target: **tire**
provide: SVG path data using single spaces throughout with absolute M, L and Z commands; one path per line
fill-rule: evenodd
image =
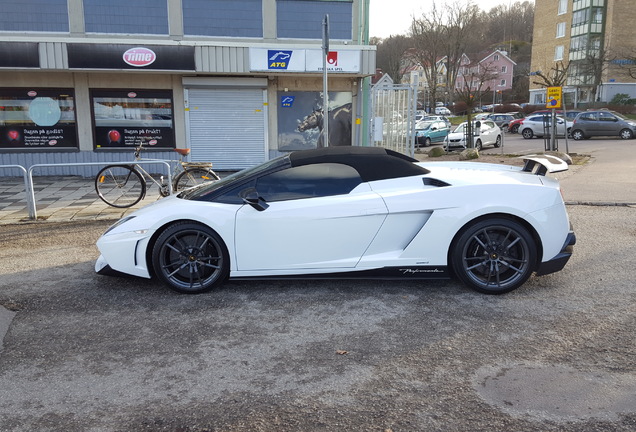
M 219 177 L 212 170 L 204 168 L 188 168 L 177 175 L 173 181 L 173 192 L 178 192 L 190 187 L 207 182 L 219 180 Z
M 175 291 L 188 294 L 197 294 L 207 292 L 223 283 L 229 275 L 229 255 L 224 242 L 216 232 L 204 225 L 192 222 L 178 222 L 168 227 L 157 239 L 152 251 L 152 264 L 156 276 L 170 288 Z
M 483 147 L 482 142 L 480 139 L 478 139 L 475 144 L 475 149 L 479 151 L 481 151 Z
M 498 135 L 494 144 L 494 147 L 497 148 L 501 147 L 501 144 L 502 140 L 501 135 Z
M 451 251 L 451 264 L 455 274 L 462 282 L 478 292 L 489 294 L 501 294 L 512 291 L 526 282 L 535 269 L 537 258 L 537 247 L 532 237 L 527 229 L 515 221 L 503 218 L 490 218 L 474 223 L 463 230 L 454 242 Z
M 631 139 L 633 138 L 633 134 L 631 130 L 627 129 L 622 129 L 619 133 L 620 138 L 623 139 Z
M 509 129 L 510 133 L 514 134 L 518 133 L 519 126 L 520 125 L 516 124 L 512 126 L 513 127 Z
M 522 130 L 522 135 L 524 139 L 532 139 L 534 135 L 532 129 L 528 128 Z
M 571 132 L 571 135 L 574 140 L 581 140 L 585 139 L 585 137 L 584 133 L 580 130 L 576 129 Z
M 119 208 L 127 208 L 136 204 L 145 196 L 146 190 L 146 185 L 144 180 L 140 173 L 132 166 L 128 165 L 109 165 L 100 170 L 95 179 L 95 189 L 100 199 L 111 206 Z
M 427 138 L 425 138 L 423 145 L 425 147 L 429 147 L 431 144 L 431 140 L 428 136 Z

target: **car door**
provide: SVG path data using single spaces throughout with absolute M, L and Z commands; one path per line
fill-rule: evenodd
M 610 112 L 598 112 L 598 135 L 607 136 L 614 136 L 618 135 L 620 126 L 618 125 L 619 119 L 611 113 Z
M 496 124 L 491 120 L 486 121 L 482 121 L 480 137 L 483 145 L 490 144 L 494 143 L 496 139 Z
M 380 228 L 387 215 L 387 208 L 379 195 L 371 190 L 367 183 L 362 183 L 356 170 L 347 165 L 327 163 L 294 167 L 261 177 L 255 183 L 252 191 L 265 201 L 267 208 L 261 211 L 249 205 L 244 205 L 237 211 L 235 231 L 236 262 L 239 271 L 250 271 L 337 268 L 354 268 Z

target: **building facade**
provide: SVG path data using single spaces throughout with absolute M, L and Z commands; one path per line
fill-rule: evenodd
M 617 93 L 624 93 L 636 98 L 636 81 L 630 77 L 625 66 L 633 63 L 636 46 L 632 24 L 636 21 L 636 9 L 632 3 L 619 0 L 536 0 L 530 80 L 530 104 L 545 104 L 545 89 L 536 78 L 537 71 L 548 77 L 558 67 L 567 69 L 567 76 L 563 88 L 565 103 L 570 106 L 577 106 L 592 102 L 609 102 Z
M 234 170 L 249 167 L 288 151 L 316 147 L 321 140 L 319 127 L 300 130 L 299 125 L 314 111 L 323 109 L 323 64 L 325 56 L 328 73 L 329 110 L 346 109 L 351 113 L 353 126 L 347 144 L 360 144 L 366 78 L 375 73 L 375 47 L 368 45 L 368 0 L 100 0 L 0 0 L 0 165 L 58 164 L 67 166 L 42 169 L 41 174 L 93 175 L 99 167 L 79 164 L 132 160 L 132 149 L 143 142 L 147 158 L 175 159 L 174 148 L 190 148 L 192 161 L 211 161 L 217 170 Z M 322 48 L 325 14 L 329 17 L 329 49 L 326 57 Z M 17 175 L 15 170 L 0 167 L 0 176 Z

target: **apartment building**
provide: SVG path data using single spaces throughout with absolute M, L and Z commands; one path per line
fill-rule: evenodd
M 558 67 L 567 67 L 567 78 L 564 84 L 564 98 L 567 105 L 576 106 L 591 102 L 609 102 L 616 94 L 623 93 L 636 98 L 636 80 L 630 77 L 625 66 L 633 64 L 636 41 L 634 37 L 633 24 L 636 19 L 636 8 L 632 2 L 619 0 L 535 0 L 535 17 L 530 79 L 530 103 L 538 104 L 545 103 L 545 90 L 539 83 L 536 74 L 539 71 L 548 76 Z
M 142 142 L 148 150 L 147 157 L 175 160 L 174 148 L 190 148 L 192 161 L 211 161 L 218 170 L 234 170 L 249 167 L 289 151 L 316 147 L 319 133 L 317 129 L 298 130 L 298 125 L 316 109 L 323 109 L 323 17 L 329 16 L 329 49 L 327 57 L 329 108 L 347 107 L 353 117 L 352 145 L 361 143 L 360 121 L 366 78 L 375 73 L 375 47 L 368 45 L 368 0 L 108 0 L 0 0 L 0 165 L 66 164 L 70 166 L 48 169 L 46 173 L 91 175 L 98 167 L 77 167 L 71 164 L 132 160 L 132 149 Z M 0 176 L 17 175 L 15 170 L 0 168 Z

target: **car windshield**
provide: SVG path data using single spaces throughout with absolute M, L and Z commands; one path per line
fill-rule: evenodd
M 254 167 L 245 169 L 232 174 L 217 181 L 205 183 L 199 186 L 188 189 L 178 195 L 179 198 L 190 199 L 195 199 L 209 194 L 219 190 L 228 185 L 232 185 L 239 183 L 243 180 L 277 168 L 283 166 L 290 166 L 289 155 L 284 155 Z
M 421 130 L 426 130 L 430 128 L 433 123 L 434 122 L 426 121 L 420 121 L 422 122 L 418 122 L 416 126 L 416 129 Z

